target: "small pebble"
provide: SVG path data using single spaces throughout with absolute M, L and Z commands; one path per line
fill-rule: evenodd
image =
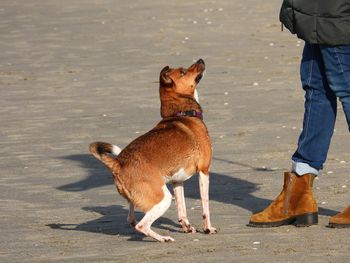
M 346 188 L 347 186 L 346 185 L 342 185 L 342 188 Z
M 327 203 L 327 202 L 324 201 L 320 203 L 323 205 Z
M 254 86 L 258 86 L 260 84 L 258 82 L 254 82 L 253 85 Z
M 333 171 L 328 171 L 327 174 L 333 174 Z
M 339 162 L 341 163 L 345 163 L 347 162 L 343 160 L 341 161 Z
M 272 42 L 268 44 L 270 45 L 268 46 L 274 46 L 274 43 Z
M 106 117 L 107 115 L 108 114 L 103 114 L 103 117 Z
M 260 242 L 258 241 L 253 242 L 254 245 L 260 244 Z
M 200 240 L 198 239 L 193 239 L 194 242 L 198 242 Z
M 226 106 L 230 103 L 225 102 L 224 105 Z
M 224 92 L 224 95 L 228 95 L 228 92 Z

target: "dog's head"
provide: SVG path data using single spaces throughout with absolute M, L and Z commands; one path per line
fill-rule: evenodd
M 192 65 L 187 69 L 182 67 L 173 69 L 167 66 L 162 69 L 160 73 L 160 89 L 161 97 L 163 93 L 175 94 L 185 96 L 190 96 L 198 101 L 196 89 L 197 85 L 201 79 L 205 70 L 205 65 L 204 60 L 200 59 Z

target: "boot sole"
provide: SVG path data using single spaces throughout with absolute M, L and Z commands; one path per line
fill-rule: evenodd
M 255 227 L 265 228 L 272 227 L 277 227 L 285 225 L 294 225 L 297 227 L 307 227 L 309 226 L 318 224 L 318 214 L 317 212 L 315 213 L 308 213 L 289 218 L 280 221 L 274 222 L 256 222 L 250 221 L 248 225 L 246 226 Z
M 327 227 L 332 228 L 350 228 L 350 224 L 343 224 L 329 223 L 327 226 Z

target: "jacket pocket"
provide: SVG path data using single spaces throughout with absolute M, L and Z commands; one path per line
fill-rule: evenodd
M 295 34 L 296 33 L 295 28 L 295 19 L 293 6 L 292 6 L 287 2 L 289 1 L 283 1 L 283 3 L 281 7 L 280 14 L 279 18 L 283 25 L 293 34 Z

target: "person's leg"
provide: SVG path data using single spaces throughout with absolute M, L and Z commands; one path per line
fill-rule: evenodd
M 330 88 L 340 100 L 344 111 L 349 129 L 350 131 L 350 45 L 342 46 L 326 46 L 322 45 L 321 50 L 325 66 L 325 71 Z
M 326 77 L 324 63 L 319 45 L 314 45 L 306 44 L 304 49 L 303 58 L 300 69 L 302 86 L 305 91 L 305 106 L 303 125 L 303 129 L 299 137 L 298 143 L 298 147 L 292 158 L 293 164 L 291 170 L 299 175 L 310 173 L 317 175 L 319 170 L 323 168 L 323 163 L 325 162 L 334 128 L 336 118 L 337 106 L 337 99 L 333 92 L 330 88 Z
M 332 89 L 341 102 L 345 114 L 349 129 L 350 131 L 350 44 L 345 46 L 321 46 L 321 50 L 325 66 L 325 70 L 330 88 Z M 345 227 L 350 227 L 350 205 L 340 213 L 330 218 L 329 223 L 329 227 L 336 227 L 340 228 Z
M 305 91 L 305 111 L 303 125 L 303 130 L 300 136 L 298 144 L 298 148 L 292 158 L 294 162 L 295 168 L 294 172 L 288 172 L 284 174 L 284 184 L 283 189 L 279 196 L 262 212 L 252 215 L 250 219 L 249 225 L 258 227 L 277 226 L 288 224 L 295 224 L 301 226 L 309 226 L 318 222 L 318 208 L 312 192 L 312 186 L 314 177 L 322 167 L 327 155 L 327 153 L 334 127 L 336 115 L 336 98 L 329 88 L 325 74 L 321 53 L 318 45 L 311 45 L 306 43 L 304 49 L 303 56 L 300 69 L 302 84 Z

